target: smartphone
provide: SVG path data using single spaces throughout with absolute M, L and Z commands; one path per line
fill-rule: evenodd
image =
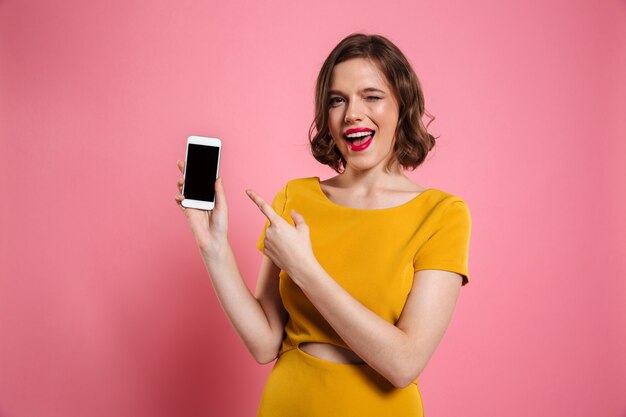
M 183 207 L 207 210 L 213 210 L 215 203 L 215 182 L 218 176 L 221 151 L 222 144 L 220 138 L 196 136 L 190 136 L 187 140 L 186 156 L 185 160 L 184 181 L 182 193 L 185 198 L 181 203 Z

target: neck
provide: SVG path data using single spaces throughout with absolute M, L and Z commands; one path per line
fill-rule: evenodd
M 345 170 L 337 178 L 340 188 L 353 188 L 362 190 L 364 194 L 368 194 L 372 191 L 382 188 L 393 188 L 390 186 L 400 180 L 407 179 L 400 165 L 396 160 L 389 170 L 385 169 L 385 165 L 375 167 L 365 170 L 357 170 L 347 166 Z

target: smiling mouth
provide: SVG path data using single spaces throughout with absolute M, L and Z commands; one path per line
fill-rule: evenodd
M 353 151 L 362 151 L 368 148 L 372 141 L 375 134 L 373 131 L 370 135 L 354 138 L 346 138 L 347 143 L 349 148 Z

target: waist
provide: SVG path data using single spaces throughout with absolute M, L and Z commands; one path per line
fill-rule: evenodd
M 356 353 L 348 349 L 335 345 L 327 343 L 309 342 L 305 342 L 300 344 L 296 347 L 308 354 L 327 361 L 339 363 L 356 364 L 361 364 L 365 363 Z

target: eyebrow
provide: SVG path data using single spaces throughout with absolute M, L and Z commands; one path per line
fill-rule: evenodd
M 360 93 L 371 92 L 379 92 L 385 94 L 386 94 L 386 92 L 376 88 L 372 87 L 368 87 L 361 90 L 360 89 Z M 333 94 L 341 95 L 342 93 L 341 91 L 335 90 L 329 90 L 328 94 L 330 95 Z

